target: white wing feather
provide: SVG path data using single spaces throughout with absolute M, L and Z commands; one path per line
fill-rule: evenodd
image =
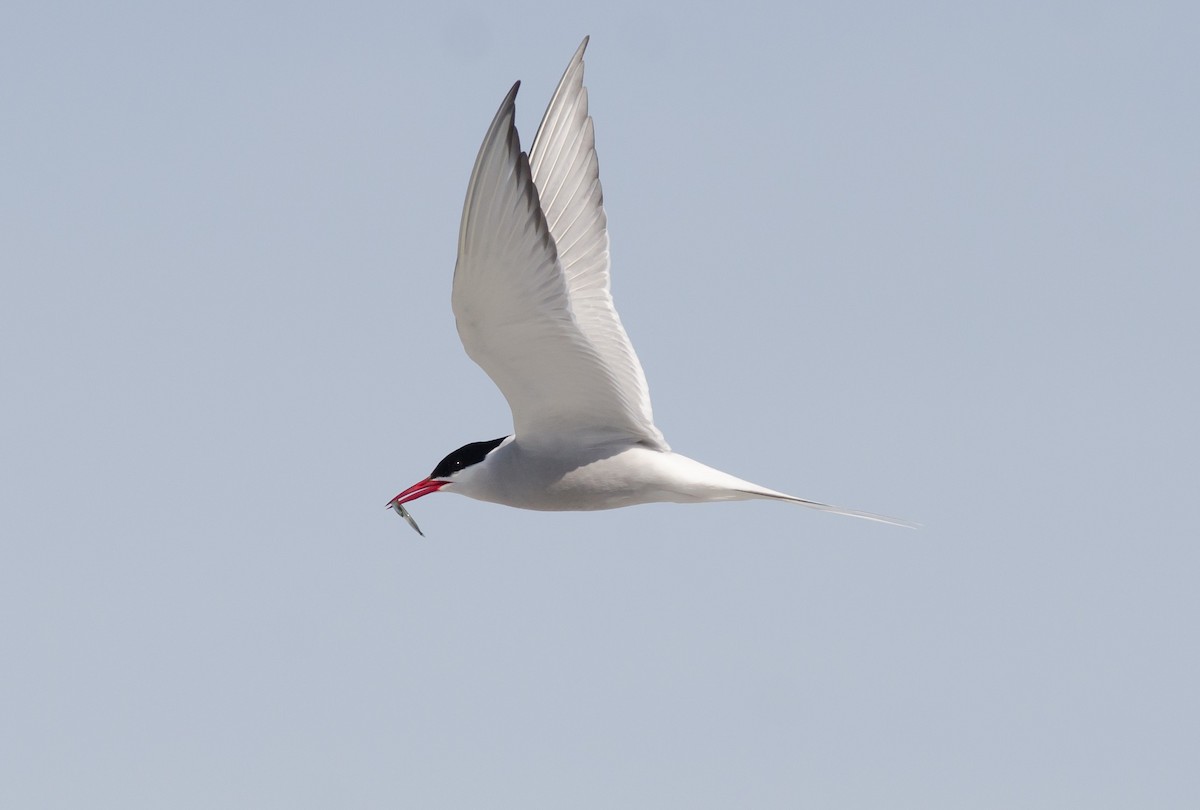
M 589 41 L 585 36 L 562 77 L 540 124 L 529 154 L 531 171 L 567 284 L 570 306 L 580 331 L 599 354 L 621 390 L 622 400 L 634 410 L 628 415 L 639 424 L 644 436 L 665 451 L 669 447 L 654 424 L 648 385 L 640 363 L 616 311 L 610 291 L 609 241 L 595 146 L 593 122 L 588 111 L 588 95 L 583 83 L 584 69 L 583 55 Z
M 661 436 L 648 419 L 648 397 L 627 383 L 628 371 L 610 357 L 604 344 L 596 345 L 580 325 L 559 259 L 557 246 L 541 206 L 527 156 L 521 150 L 514 122 L 517 82 L 502 103 L 486 135 L 474 167 L 465 200 L 451 301 L 459 334 L 467 353 L 490 376 L 510 404 L 516 435 L 528 443 L 560 434 L 585 434 L 597 439 L 606 435 L 628 437 L 665 450 Z

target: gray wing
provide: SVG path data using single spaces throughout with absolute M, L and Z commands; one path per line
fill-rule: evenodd
M 609 241 L 595 146 L 593 121 L 588 112 L 588 94 L 583 82 L 585 37 L 565 71 L 543 117 L 529 154 L 531 171 L 550 232 L 556 244 L 567 287 L 570 308 L 583 335 L 602 358 L 620 386 L 646 438 L 664 450 L 668 447 L 661 433 L 654 425 L 650 395 L 644 372 L 613 303 L 610 288 Z
M 662 439 L 649 420 L 640 389 L 629 386 L 629 369 L 585 332 L 575 308 L 554 237 L 541 206 L 527 156 L 522 152 L 514 123 L 517 83 L 504 99 L 484 139 L 471 176 L 464 206 L 451 301 L 459 334 L 468 355 L 492 378 L 510 404 L 516 435 L 526 441 L 558 434 L 605 436 L 617 435 L 653 443 Z

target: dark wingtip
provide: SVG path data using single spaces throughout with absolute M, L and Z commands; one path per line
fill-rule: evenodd
M 502 111 L 509 107 L 515 107 L 515 99 L 521 83 L 518 79 L 512 86 L 501 103 L 500 107 L 500 111 Z

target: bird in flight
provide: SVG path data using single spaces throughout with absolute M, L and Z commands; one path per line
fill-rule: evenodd
M 464 350 L 498 386 L 512 409 L 513 435 L 465 444 L 442 459 L 428 476 L 394 497 L 388 505 L 421 532 L 403 505 L 437 491 L 452 492 L 485 501 L 534 510 L 599 510 L 656 502 L 691 503 L 765 498 L 880 522 L 907 525 L 902 521 L 795 497 L 734 477 L 672 451 L 654 423 L 646 378 L 610 295 L 609 241 L 586 87 L 583 83 L 585 38 L 572 58 L 551 99 L 528 154 L 522 151 L 514 120 L 518 81 L 505 96 L 484 138 L 469 181 L 460 228 L 451 302 Z

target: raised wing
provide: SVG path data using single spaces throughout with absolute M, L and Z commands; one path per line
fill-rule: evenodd
M 593 122 L 588 111 L 588 95 L 583 83 L 584 71 L 583 55 L 589 40 L 585 37 L 564 73 L 544 115 L 529 154 L 531 171 L 550 232 L 556 245 L 567 288 L 570 309 L 582 334 L 604 361 L 646 435 L 667 450 L 666 442 L 654 424 L 648 385 L 640 363 L 616 311 L 610 291 L 609 241 L 595 146 Z
M 628 371 L 612 361 L 603 345 L 596 345 L 582 329 L 573 307 L 569 287 L 558 258 L 558 249 L 541 206 L 527 156 L 521 150 L 514 120 L 517 82 L 503 101 L 484 139 L 473 170 L 464 205 L 452 299 L 459 335 L 469 356 L 492 378 L 509 403 L 517 436 L 528 441 L 563 433 L 599 437 L 619 435 L 666 448 L 644 409 L 640 391 L 627 385 Z

